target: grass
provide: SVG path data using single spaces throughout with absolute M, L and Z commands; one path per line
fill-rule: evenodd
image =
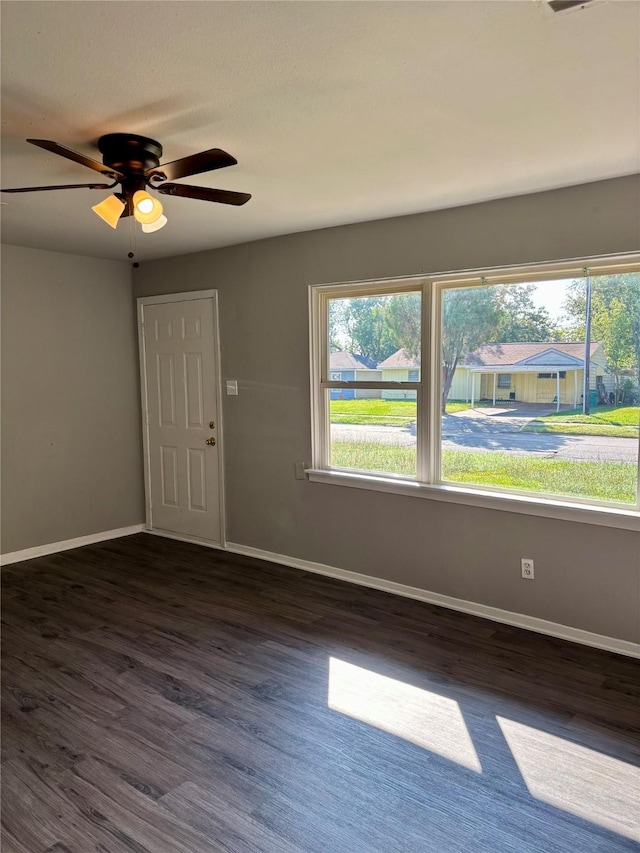
M 379 398 L 373 399 L 331 400 L 331 423 L 340 424 L 363 425 L 383 425 L 404 427 L 416 421 L 417 405 L 415 401 L 384 400 Z M 454 414 L 471 408 L 469 402 L 459 401 L 448 401 L 446 408 L 447 414 Z M 487 406 L 487 403 L 476 403 L 476 407 Z
M 442 478 L 448 481 L 550 494 L 588 498 L 634 504 L 636 500 L 637 466 L 631 463 L 617 462 L 590 462 L 522 457 L 490 452 L 442 451 Z M 334 442 L 331 447 L 331 461 L 333 466 L 409 476 L 416 476 L 416 450 L 408 447 L 370 443 Z
M 521 431 L 525 433 L 533 433 L 579 435 L 604 436 L 609 437 L 636 438 L 638 435 L 638 428 L 631 426 L 610 426 L 599 424 L 589 424 L 573 423 L 565 424 L 561 423 L 555 424 L 540 424 L 533 422 L 525 426 Z
M 455 400 L 449 400 L 446 404 L 446 414 L 454 414 L 471 409 L 471 405 L 470 402 Z M 485 408 L 490 406 L 491 404 L 487 402 L 476 401 L 473 408 Z
M 634 438 L 638 436 L 638 428 L 640 421 L 640 407 L 636 406 L 619 407 L 615 406 L 599 407 L 589 415 L 584 414 L 578 409 L 554 413 L 536 418 L 524 427 L 522 431 L 530 433 L 558 433 L 576 435 L 598 435 L 612 437 L 625 437 Z
M 417 405 L 416 401 L 407 401 L 385 400 L 376 397 L 376 399 L 332 400 L 330 405 L 331 423 L 346 424 L 380 425 L 399 426 L 404 427 L 416 421 Z

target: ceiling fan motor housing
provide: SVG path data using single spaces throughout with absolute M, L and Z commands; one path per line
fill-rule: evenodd
M 98 147 L 103 156 L 104 165 L 117 171 L 127 176 L 131 175 L 140 176 L 144 181 L 144 174 L 147 169 L 158 168 L 163 149 L 161 145 L 155 140 L 133 134 L 114 133 L 101 136 L 98 142 Z
M 158 167 L 163 150 L 161 144 L 152 139 L 134 134 L 114 133 L 101 136 L 98 142 L 98 147 L 103 156 L 104 165 L 121 173 L 124 177 L 121 183 L 123 193 L 117 193 L 126 206 L 123 216 L 133 215 L 133 196 L 135 192 L 146 189 L 147 183 L 145 171 L 149 169 Z

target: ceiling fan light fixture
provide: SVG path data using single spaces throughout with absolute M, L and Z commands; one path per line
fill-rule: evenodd
M 114 230 L 121 217 L 132 215 L 146 233 L 158 231 L 168 223 L 163 213 L 163 205 L 142 187 L 148 187 L 158 193 L 215 203 L 241 206 L 250 200 L 251 194 L 191 185 L 171 183 L 175 180 L 236 165 L 238 161 L 224 150 L 214 148 L 161 164 L 162 146 L 155 140 L 135 134 L 112 133 L 101 136 L 97 147 L 102 155 L 103 163 L 51 140 L 27 139 L 33 145 L 98 172 L 103 180 L 107 179 L 113 183 L 93 183 L 9 188 L 1 192 L 24 193 L 73 189 L 88 189 L 111 190 L 120 184 L 121 190 L 93 206 L 92 210 Z M 585 4 L 593 0 L 580 0 Z
M 91 208 L 101 219 L 114 229 L 116 228 L 121 215 L 125 208 L 125 203 L 117 195 L 113 194 Z
M 142 223 L 141 226 L 143 232 L 148 233 L 152 233 L 159 230 L 167 224 L 167 217 L 161 214 L 159 218 L 152 223 Z
M 163 208 L 161 203 L 144 190 L 139 190 L 134 193 L 133 198 L 134 216 L 136 220 L 143 225 L 151 225 L 161 218 L 163 214 Z

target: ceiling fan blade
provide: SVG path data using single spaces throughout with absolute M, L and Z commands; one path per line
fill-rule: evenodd
M 63 185 L 43 186 L 33 187 L 13 188 L 1 189 L 0 192 L 9 193 L 20 193 L 46 191 L 72 189 L 84 188 L 93 189 L 111 189 L 115 184 L 73 184 L 71 185 Z
M 99 162 L 80 153 L 59 144 L 53 141 L 37 139 L 27 139 L 26 141 L 39 147 L 92 169 L 105 175 L 112 176 L 121 179 L 125 176 L 116 170 L 110 168 Z
M 223 190 L 187 185 L 166 183 L 154 188 L 160 193 L 188 198 L 239 206 L 244 204 L 250 200 L 252 194 Z
M 230 166 L 237 164 L 237 160 L 233 157 L 220 149 L 212 149 L 192 155 L 149 169 L 145 174 L 148 179 L 157 179 L 157 176 L 164 176 L 163 179 L 170 181 Z

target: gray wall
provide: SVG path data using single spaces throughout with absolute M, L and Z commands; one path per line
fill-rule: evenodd
M 310 284 L 549 260 L 637 250 L 640 242 L 640 182 L 635 176 L 442 211 L 298 234 L 145 264 L 134 275 L 136 296 L 209 288 L 219 289 L 223 377 L 239 379 L 240 396 L 224 398 L 228 534 L 231 541 L 372 575 L 627 640 L 639 639 L 640 536 L 633 532 L 294 480 L 294 462 L 310 459 L 310 437 L 307 288 Z M 536 582 L 520 580 L 520 556 L 536 558 Z
M 11 246 L 2 246 L 2 553 L 137 524 L 144 520 L 135 317 L 131 294 L 131 269 L 128 264 Z

